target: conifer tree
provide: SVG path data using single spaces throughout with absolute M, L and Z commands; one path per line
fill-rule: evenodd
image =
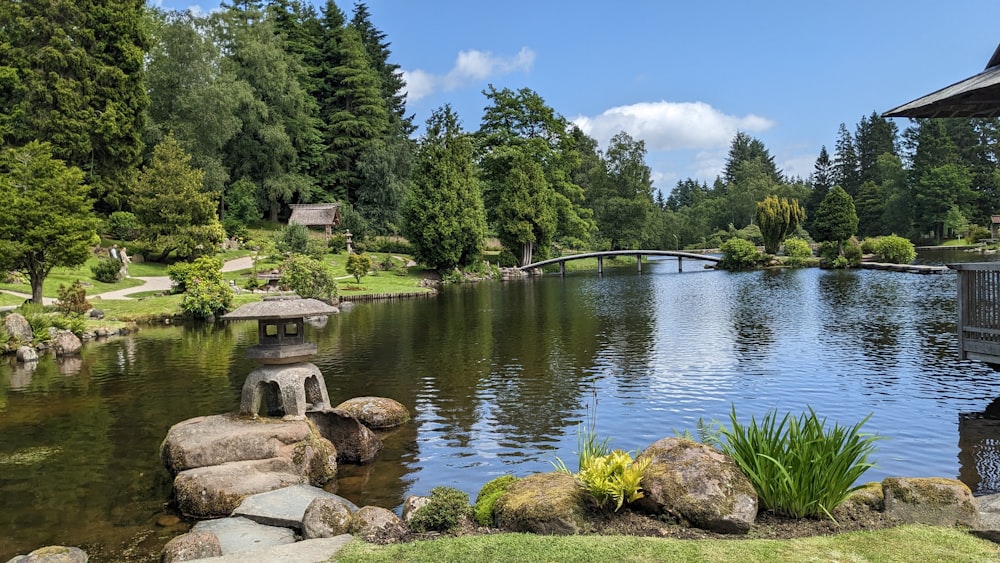
M 400 70 L 400 65 L 389 62 L 391 42 L 386 41 L 387 35 L 373 26 L 370 20 L 370 14 L 364 2 L 355 4 L 353 17 L 350 25 L 359 32 L 371 66 L 379 76 L 381 92 L 392 123 L 393 129 L 406 138 L 416 130 L 412 115 L 406 116 L 406 84 Z

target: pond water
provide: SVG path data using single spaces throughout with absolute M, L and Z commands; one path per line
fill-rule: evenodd
M 558 456 L 574 467 L 578 424 L 591 420 L 612 446 L 632 451 L 684 430 L 694 431 L 699 419 L 726 421 L 733 406 L 742 422 L 774 410 L 798 414 L 810 406 L 830 422 L 852 425 L 870 414 L 865 430 L 882 435 L 867 481 L 894 475 L 961 477 L 976 493 L 1000 492 L 1000 422 L 979 416 L 1000 393 L 1000 375 L 980 363 L 959 361 L 955 353 L 955 273 L 925 276 L 876 271 L 787 270 L 734 273 L 706 270 L 690 260 L 679 274 L 675 260 L 661 260 L 636 273 L 634 266 L 535 279 L 450 287 L 437 297 L 360 305 L 306 334 L 321 350 L 312 360 L 324 373 L 332 403 L 363 395 L 388 396 L 405 404 L 415 416 L 410 424 L 384 437 L 385 448 L 378 460 L 367 466 L 341 466 L 337 492 L 356 503 L 398 508 L 406 496 L 449 484 L 474 496 L 483 483 L 498 475 L 549 471 Z M 237 411 L 243 378 L 256 365 L 243 355 L 256 341 L 255 323 L 212 326 L 143 328 L 133 335 L 86 345 L 81 360 L 63 364 L 46 355 L 31 372 L 5 357 L 0 367 L 0 561 L 47 544 L 84 545 L 110 559 L 157 551 L 178 530 L 155 527 L 156 518 L 169 512 L 170 481 L 158 458 L 158 447 L 170 425 L 195 416 Z M 979 255 L 921 253 L 923 263 L 982 260 Z

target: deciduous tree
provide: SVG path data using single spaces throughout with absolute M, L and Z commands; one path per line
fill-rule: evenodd
M 805 212 L 796 200 L 790 200 L 773 196 L 768 196 L 762 201 L 757 203 L 756 222 L 764 239 L 765 252 L 769 254 L 776 254 L 782 241 L 798 227 L 805 219 Z

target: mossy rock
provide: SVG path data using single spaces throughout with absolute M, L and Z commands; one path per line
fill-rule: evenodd
M 374 430 L 380 430 L 392 428 L 399 426 L 410 420 L 410 413 L 402 404 L 392 399 L 381 397 L 355 397 L 340 404 L 335 408 L 348 412 L 359 420 L 366 426 Z
M 496 501 L 493 509 L 497 525 L 504 530 L 551 535 L 574 535 L 588 532 L 591 527 L 587 519 L 587 496 L 575 478 L 571 475 L 563 473 L 540 473 L 528 476 L 514 483 Z
M 641 482 L 645 497 L 636 502 L 638 506 L 649 512 L 670 516 L 683 524 L 721 533 L 746 534 L 755 520 L 758 508 L 758 498 L 752 484 L 733 459 L 713 448 L 688 439 L 671 437 L 662 439 L 649 446 L 637 458 L 637 462 L 648 458 L 650 462 Z
M 948 527 L 960 526 L 971 528 L 979 528 L 980 518 L 977 504 L 968 486 L 958 480 L 942 478 L 905 478 L 893 477 L 885 479 L 882 483 L 886 516 L 893 521 L 904 524 L 917 523 Z

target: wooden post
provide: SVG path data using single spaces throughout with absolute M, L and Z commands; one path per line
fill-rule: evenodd
M 565 261 L 561 261 L 560 263 L 559 261 L 560 271 L 560 275 L 564 277 L 566 272 L 565 267 Z
M 677 257 L 678 261 L 678 272 L 683 272 L 683 267 L 682 265 L 683 257 L 679 256 Z
M 597 258 L 598 272 L 599 276 L 603 276 L 603 256 L 598 256 Z

